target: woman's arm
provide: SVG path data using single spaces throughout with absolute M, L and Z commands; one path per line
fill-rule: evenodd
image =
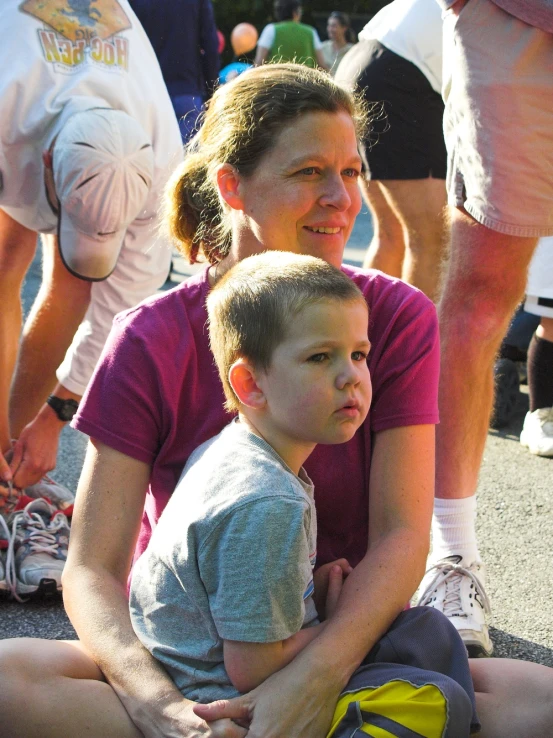
M 300 735 L 304 738 L 323 738 L 328 728 L 339 693 L 375 642 L 379 639 L 412 596 L 423 574 L 429 545 L 429 534 L 434 484 L 434 425 L 403 427 L 381 431 L 375 435 L 371 468 L 369 514 L 369 547 L 366 555 L 345 581 L 336 612 L 327 623 L 325 630 L 284 669 L 271 677 L 249 695 L 224 703 L 196 707 L 194 712 L 208 720 L 230 717 L 251 718 L 250 738 L 278 738 L 283 735 Z M 286 704 L 286 710 L 275 710 L 275 705 Z
M 73 519 L 68 559 L 63 576 L 64 604 L 79 637 L 110 683 L 135 724 L 147 738 L 197 738 L 217 735 L 239 738 L 245 731 L 229 721 L 208 727 L 192 713 L 193 703 L 183 698 L 163 668 L 138 641 L 130 621 L 127 593 L 127 580 L 141 520 L 150 473 L 148 464 L 133 459 L 99 442 L 90 441 L 79 485 Z
M 322 49 L 316 49 L 315 51 L 316 59 L 318 66 L 322 68 L 323 70 L 328 71 L 330 70 L 330 67 L 327 65 L 325 57 Z
M 254 66 L 259 66 L 263 64 L 267 58 L 269 53 L 270 49 L 258 45 L 256 51 L 254 62 Z

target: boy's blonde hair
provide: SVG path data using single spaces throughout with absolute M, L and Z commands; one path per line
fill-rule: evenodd
M 277 251 L 270 251 L 243 259 L 231 269 L 210 292 L 207 300 L 210 345 L 221 377 L 226 398 L 225 408 L 230 411 L 238 411 L 240 404 L 229 382 L 229 371 L 234 362 L 241 358 L 248 360 L 255 367 L 265 371 L 269 369 L 275 348 L 285 339 L 291 321 L 306 306 L 324 300 L 335 300 L 341 302 L 361 301 L 367 306 L 364 296 L 354 282 L 342 272 L 319 258 Z

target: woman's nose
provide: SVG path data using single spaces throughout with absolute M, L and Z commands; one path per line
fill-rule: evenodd
M 325 181 L 325 185 L 323 193 L 320 199 L 321 204 L 325 206 L 329 206 L 341 211 L 347 210 L 351 205 L 352 201 L 345 183 L 341 175 L 332 175 Z

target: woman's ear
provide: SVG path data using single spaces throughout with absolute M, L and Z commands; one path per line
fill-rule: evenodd
M 266 399 L 264 394 L 257 382 L 254 368 L 246 359 L 240 358 L 230 366 L 228 378 L 230 384 L 241 404 L 254 409 L 262 409 L 266 404 Z
M 220 196 L 233 210 L 244 210 L 244 204 L 240 194 L 240 176 L 237 170 L 231 164 L 222 164 L 217 171 L 217 184 Z

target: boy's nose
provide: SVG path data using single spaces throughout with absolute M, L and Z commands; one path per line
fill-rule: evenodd
M 359 384 L 361 376 L 360 369 L 357 362 L 350 361 L 343 366 L 337 377 L 337 386 L 341 389 L 348 385 L 352 385 L 355 386 Z

